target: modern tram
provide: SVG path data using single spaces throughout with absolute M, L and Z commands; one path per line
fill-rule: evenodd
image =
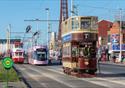
M 46 46 L 36 46 L 32 47 L 32 48 L 28 50 L 28 62 L 29 64 L 40 65 L 47 65 L 48 64 L 47 55 L 48 52 L 46 51 L 48 51 Z

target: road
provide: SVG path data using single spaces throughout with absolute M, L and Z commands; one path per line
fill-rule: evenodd
M 125 67 L 121 66 L 102 64 L 100 65 L 101 69 L 101 73 L 99 74 L 97 71 L 97 77 L 91 78 L 78 78 L 64 74 L 62 70 L 62 67 L 58 65 L 50 66 L 37 66 L 26 64 L 15 64 L 16 68 L 20 71 L 25 78 L 28 83 L 30 84 L 31 88 L 125 88 Z

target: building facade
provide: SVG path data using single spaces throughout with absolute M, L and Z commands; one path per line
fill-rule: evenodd
M 7 39 L 0 39 L 0 53 L 4 53 L 7 52 L 8 48 L 8 46 Z M 15 47 L 15 42 L 21 42 L 21 39 L 10 39 L 10 43 L 9 48 L 11 49 Z
M 103 45 L 101 46 L 106 45 L 107 45 L 108 41 L 108 32 L 112 26 L 114 24 L 111 22 L 106 20 L 102 20 L 98 22 L 98 35 L 99 45 Z
M 56 48 L 56 33 L 55 32 L 51 32 L 50 36 L 49 49 L 53 50 L 54 49 Z
M 120 55 L 119 57 L 120 53 L 119 55 L 120 51 L 120 43 L 121 45 L 122 55 L 125 56 L 125 21 L 122 21 L 120 26 L 120 21 L 116 21 L 114 22 L 112 27 L 108 33 L 109 37 L 110 37 L 109 42 L 110 42 L 109 45 L 109 51 L 112 56 L 116 56 L 117 60 L 117 62 L 120 62 L 121 60 Z M 120 30 L 121 32 L 121 37 L 120 34 Z M 120 41 L 120 37 L 121 39 L 121 44 Z M 121 25 L 121 30 L 120 28 Z

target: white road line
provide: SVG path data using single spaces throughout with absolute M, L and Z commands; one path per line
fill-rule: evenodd
M 118 87 L 123 88 L 125 87 L 125 86 L 124 82 L 125 84 L 125 80 L 120 81 L 122 80 L 115 80 L 107 78 L 108 79 L 105 78 L 95 77 L 93 78 L 76 78 L 78 79 L 91 83 L 102 86 L 110 88 L 120 88 Z M 41 74 L 54 80 L 61 83 L 62 84 L 63 84 L 69 87 L 75 87 L 71 85 L 70 84 L 60 80 L 55 77 L 50 75 L 51 74 L 46 73 L 42 73 L 37 70 L 38 69 L 32 69 L 35 71 Z M 57 69 L 46 68 L 46 70 L 52 71 L 60 74 L 65 75 L 62 71 L 61 70 L 60 72 L 61 68 L 57 70 Z M 103 73 L 107 74 L 106 73 L 110 74 L 112 72 L 101 72 Z M 30 69 L 32 68 L 30 67 L 26 66 Z M 77 77 L 73 77 L 75 78 Z M 120 85 L 117 85 L 118 84 Z
M 36 69 L 32 69 L 35 71 L 41 74 L 42 75 L 43 75 L 52 79 L 53 80 L 54 80 L 60 83 L 65 85 L 66 86 L 71 87 L 75 87 L 71 85 L 70 84 L 60 80 L 55 77 L 50 75 L 51 74 L 46 73 L 42 73 L 38 70 Z M 31 69 L 31 67 L 27 67 L 30 69 Z
M 106 81 L 115 83 L 123 85 L 125 85 L 125 80 L 121 80 L 123 81 L 119 80 L 115 79 L 117 80 L 103 78 L 95 78 L 97 79 Z
M 115 83 L 122 85 L 125 85 L 125 80 L 123 81 L 118 81 L 120 80 L 116 81 L 118 80 L 114 80 L 103 78 L 99 78 L 95 77 L 94 79 L 97 79 L 94 81 L 90 80 L 94 78 L 90 78 L 88 81 L 86 77 L 85 79 L 83 78 L 78 78 L 78 79 L 89 82 L 99 85 L 111 88 L 111 87 L 114 88 L 114 86 L 112 87 L 113 84 L 108 83 L 110 82 Z M 57 73 L 65 75 L 64 74 L 62 71 L 60 72 L 54 69 L 48 69 L 48 68 L 46 69 Z M 101 73 L 107 74 L 111 74 L 113 72 L 105 72 L 107 71 Z M 107 81 L 107 83 L 102 83 L 102 79 L 103 81 Z M 96 80 L 100 80 L 101 81 L 96 81 Z M 108 85 L 107 86 L 107 84 L 108 84 Z

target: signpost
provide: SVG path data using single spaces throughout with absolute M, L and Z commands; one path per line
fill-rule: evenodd
M 8 70 L 10 70 L 12 68 L 13 64 L 13 62 L 11 58 L 10 57 L 6 57 L 2 60 L 2 64 L 6 70 L 7 71 L 6 74 L 7 87 L 8 88 Z

